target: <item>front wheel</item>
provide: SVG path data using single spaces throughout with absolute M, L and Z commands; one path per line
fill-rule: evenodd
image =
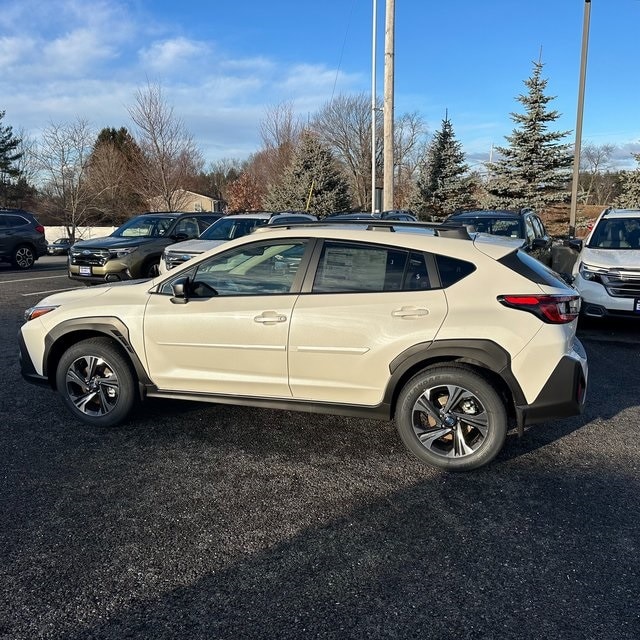
M 128 361 L 109 339 L 97 337 L 81 341 L 68 348 L 61 357 L 56 374 L 56 384 L 64 402 L 75 417 L 87 424 L 105 427 L 115 426 L 123 422 L 132 410 L 136 400 L 136 389 L 134 377 Z
M 21 245 L 14 250 L 12 257 L 12 264 L 19 269 L 28 269 L 32 267 L 37 259 L 32 248 L 26 245 Z
M 142 270 L 142 277 L 152 279 L 159 275 L 159 260 L 155 260 L 157 261 L 152 261 L 145 264 Z
M 400 392 L 395 417 L 397 430 L 403 442 L 414 455 L 426 464 L 452 471 L 465 471 L 483 466 L 495 458 L 503 446 L 507 431 L 507 419 L 505 406 L 495 388 L 485 379 L 466 367 L 455 365 L 427 368 L 411 379 Z

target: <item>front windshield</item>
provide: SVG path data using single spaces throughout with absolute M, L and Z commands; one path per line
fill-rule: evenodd
M 110 235 L 117 237 L 160 237 L 166 234 L 166 233 L 171 226 L 175 219 L 174 217 L 145 215 L 133 218 L 125 223 Z
M 588 244 L 589 248 L 608 249 L 636 249 L 640 248 L 640 217 L 638 218 L 603 218 L 598 224 L 594 230 Z
M 229 240 L 249 234 L 256 226 L 260 226 L 267 223 L 267 219 L 253 218 L 221 218 L 204 231 L 199 238 L 202 240 Z

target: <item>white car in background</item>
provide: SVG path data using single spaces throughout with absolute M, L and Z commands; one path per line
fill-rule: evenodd
M 584 241 L 573 269 L 574 285 L 582 299 L 582 314 L 594 318 L 630 316 L 640 318 L 640 210 L 622 209 L 606 209 L 598 218 L 589 234 Z
M 257 227 L 269 224 L 287 224 L 318 220 L 315 215 L 304 213 L 282 213 L 260 212 L 242 214 L 228 215 L 218 220 L 204 231 L 198 238 L 173 244 L 165 248 L 160 261 L 159 272 L 162 274 L 204 252 L 230 240 L 244 236 L 250 233 Z

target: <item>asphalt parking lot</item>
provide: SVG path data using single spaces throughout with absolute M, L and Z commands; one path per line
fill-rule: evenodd
M 640 636 L 640 483 L 639 479 L 640 381 L 640 324 L 581 325 L 580 332 L 590 359 L 589 399 L 583 416 L 530 427 L 521 440 L 513 434 L 493 465 L 470 474 L 452 475 L 423 467 L 405 452 L 391 423 L 248 408 L 156 400 L 147 402 L 128 425 L 107 432 L 72 421 L 55 394 L 25 383 L 19 373 L 16 336 L 24 309 L 52 291 L 79 286 L 66 278 L 64 258 L 44 258 L 27 274 L 0 265 L 0 320 L 2 327 L 0 406 L 2 473 L 0 547 L 0 638 L 80 640 L 114 638 L 190 639 L 291 638 L 568 639 L 637 640 Z

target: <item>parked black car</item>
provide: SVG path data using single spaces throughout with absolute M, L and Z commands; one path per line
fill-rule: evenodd
M 68 238 L 57 238 L 54 242 L 47 244 L 47 255 L 67 255 L 69 250 L 71 246 L 71 240 Z
M 522 239 L 522 248 L 547 266 L 551 266 L 552 257 L 551 253 L 552 239 L 548 234 L 540 217 L 530 209 L 523 209 L 518 211 L 504 210 L 478 210 L 453 213 L 446 218 L 444 222 L 458 222 L 473 226 L 475 231 L 494 235 Z
M 45 237 L 45 228 L 39 222 L 33 213 L 20 209 L 0 209 L 0 260 L 11 262 L 16 269 L 27 269 L 33 267 L 36 260 L 47 254 L 47 243 Z

